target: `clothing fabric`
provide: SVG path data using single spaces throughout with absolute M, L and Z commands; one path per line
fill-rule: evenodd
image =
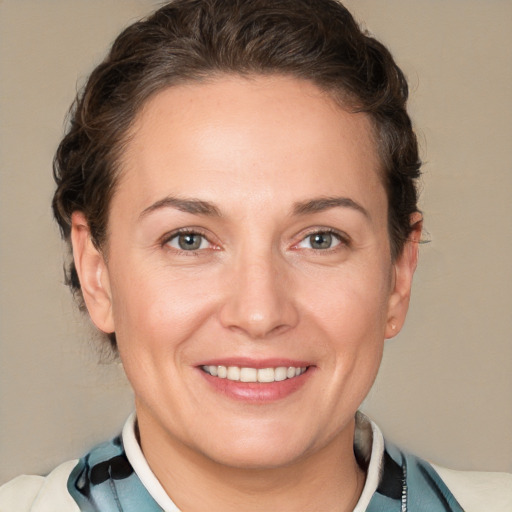
M 126 423 L 121 435 L 96 447 L 78 461 L 70 461 L 58 467 L 46 477 L 22 476 L 17 478 L 0 488 L 0 512 L 180 512 L 150 469 L 137 441 L 135 414 Z M 354 450 L 359 463 L 366 469 L 367 475 L 365 486 L 354 512 L 512 512 L 512 474 L 458 472 L 439 468 L 401 450 L 389 442 L 385 442 L 379 428 L 359 412 L 356 419 L 356 433 L 354 443 Z

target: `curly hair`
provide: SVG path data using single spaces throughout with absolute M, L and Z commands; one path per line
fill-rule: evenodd
M 411 214 L 418 211 L 416 182 L 421 172 L 417 141 L 406 108 L 408 88 L 404 75 L 385 46 L 361 29 L 347 9 L 336 0 L 172 0 L 150 16 L 129 26 L 117 37 L 104 61 L 95 68 L 71 108 L 69 127 L 57 150 L 54 161 L 54 176 L 57 186 L 53 201 L 53 210 L 64 240 L 70 241 L 72 212 L 82 211 L 88 221 L 93 241 L 99 249 L 106 242 L 109 207 L 117 182 L 119 157 L 134 118 L 148 98 L 165 88 L 183 82 L 198 81 L 218 74 L 259 75 L 282 74 L 310 81 L 333 96 L 347 110 L 366 113 L 373 122 L 388 202 L 388 227 L 393 260 L 399 255 L 411 231 Z M 67 281 L 82 302 L 79 279 L 72 261 L 67 272 Z M 110 335 L 111 342 L 115 347 L 115 335 Z

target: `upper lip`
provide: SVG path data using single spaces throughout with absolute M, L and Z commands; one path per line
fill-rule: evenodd
M 228 358 L 219 358 L 211 359 L 201 362 L 196 366 L 225 366 L 227 367 L 232 366 L 254 368 L 259 369 L 266 368 L 289 367 L 305 367 L 312 366 L 311 362 L 305 360 L 301 360 L 286 358 L 274 358 L 256 359 L 245 357 L 230 357 Z

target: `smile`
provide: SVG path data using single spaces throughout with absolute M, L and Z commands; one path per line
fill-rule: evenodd
M 308 367 L 296 367 L 292 366 L 286 367 L 282 366 L 278 367 L 258 368 L 216 365 L 206 365 L 201 367 L 202 370 L 212 376 L 233 381 L 252 383 L 267 383 L 278 382 L 297 377 L 305 373 Z

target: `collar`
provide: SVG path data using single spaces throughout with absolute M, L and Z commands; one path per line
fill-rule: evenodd
M 356 415 L 356 426 L 354 442 L 354 451 L 359 462 L 366 470 L 367 475 L 364 489 L 353 512 L 365 512 L 379 484 L 384 451 L 384 440 L 381 432 L 377 425 L 359 411 Z M 127 420 L 122 431 L 122 438 L 127 458 L 142 483 L 152 497 L 165 512 L 181 512 L 167 494 L 147 463 L 137 439 L 136 430 L 136 416 L 133 412 Z

